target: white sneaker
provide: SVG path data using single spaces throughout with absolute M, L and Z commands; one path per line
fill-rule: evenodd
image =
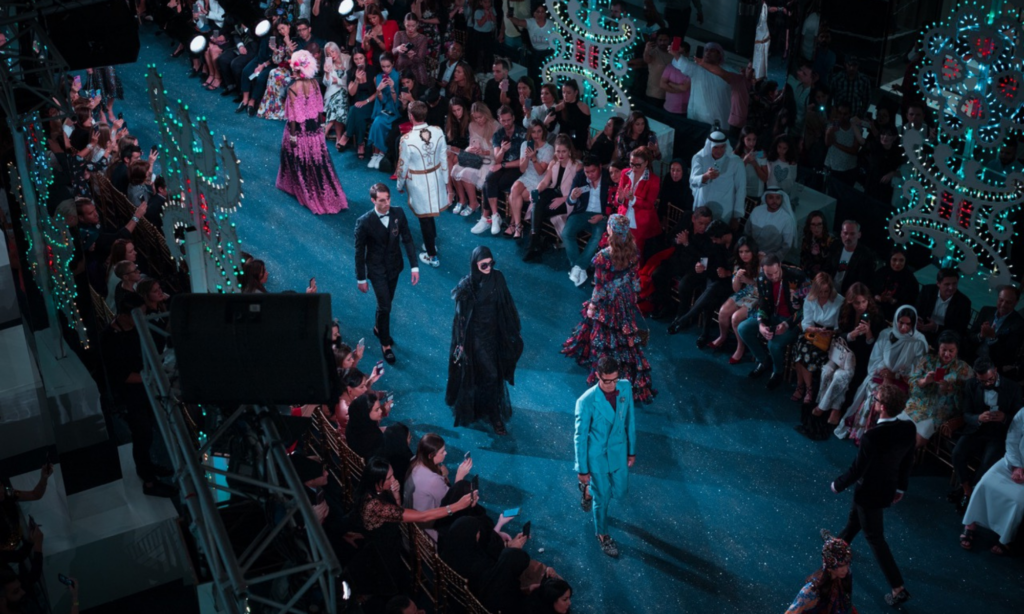
M 480 220 L 471 228 L 471 233 L 476 234 L 482 234 L 487 230 L 492 227 L 492 219 L 487 217 L 481 216 Z
M 588 276 L 586 270 L 580 269 L 577 277 L 574 281 L 576 287 L 581 287 L 587 280 Z
M 368 164 L 368 168 L 372 168 L 375 169 L 379 168 L 379 164 L 383 158 L 383 154 L 373 154 Z
M 502 226 L 502 221 L 500 215 L 496 214 L 491 217 L 491 235 L 497 235 L 501 232 Z
M 455 214 L 460 214 L 463 208 L 463 207 L 462 203 L 458 202 L 456 202 L 453 207 L 452 209 L 452 213 Z
M 467 217 L 473 214 L 474 210 L 468 205 L 464 205 L 461 211 L 459 212 L 460 216 Z
M 574 265 L 571 270 L 568 274 L 569 278 L 578 286 L 580 285 L 579 279 L 579 275 L 582 271 L 579 267 Z
M 424 251 L 419 254 L 419 260 L 423 263 L 428 265 L 434 268 L 438 268 L 440 265 L 439 259 L 436 256 L 432 258 Z

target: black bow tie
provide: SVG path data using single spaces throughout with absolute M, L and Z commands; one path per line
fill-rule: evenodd
M 389 214 L 378 214 L 378 216 L 380 219 L 384 219 L 389 217 Z

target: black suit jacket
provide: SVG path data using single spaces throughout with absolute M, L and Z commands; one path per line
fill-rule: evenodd
M 981 309 L 970 332 L 970 342 L 976 349 L 976 356 L 987 356 L 1000 368 L 1013 362 L 1024 340 L 1024 319 L 1019 312 L 1014 311 L 1009 314 L 996 331 L 996 341 L 990 345 L 980 337 L 981 325 L 986 322 L 993 322 L 995 315 L 995 306 L 988 306 Z
M 607 218 L 616 211 L 609 204 L 609 189 L 611 185 L 611 179 L 607 170 L 603 170 L 601 174 L 599 187 L 597 188 L 600 196 L 601 214 Z M 573 207 L 572 215 L 577 215 L 586 211 L 590 196 L 588 192 L 580 195 L 579 201 L 568 201 Z M 573 189 L 589 186 L 588 181 L 582 168 L 575 176 L 570 189 L 570 194 Z
M 378 279 L 384 280 L 396 278 L 404 268 L 400 245 L 404 246 L 411 267 L 416 267 L 415 249 L 406 216 L 402 209 L 392 206 L 389 212 L 388 228 L 384 227 L 374 208 L 357 219 L 355 230 L 355 259 L 357 280 Z
M 854 502 L 858 505 L 870 509 L 886 508 L 892 504 L 897 490 L 906 491 L 915 451 L 916 439 L 916 427 L 912 421 L 897 419 L 878 424 L 864 433 L 857 456 L 850 468 L 833 482 L 836 491 L 841 492 L 855 483 Z
M 971 300 L 958 289 L 951 300 L 946 312 L 943 325 L 934 333 L 925 334 L 930 344 L 935 342 L 938 335 L 945 330 L 952 330 L 958 333 L 963 339 L 966 335 L 972 311 Z M 919 295 L 917 306 L 918 317 L 930 319 L 934 310 L 938 297 L 938 286 L 933 284 L 923 286 Z
M 847 268 L 843 279 L 840 294 L 845 294 L 849 287 L 858 282 L 863 283 L 870 287 L 876 268 L 875 256 L 863 245 L 858 244 L 847 264 Z M 838 275 L 843 248 L 841 243 L 835 246 L 836 251 L 831 255 L 827 270 L 834 279 Z
M 989 406 L 985 404 L 984 396 L 985 390 L 977 378 L 970 379 L 966 382 L 962 402 L 963 417 L 965 424 L 962 431 L 965 435 L 980 431 L 1005 438 L 1010 423 L 1016 414 L 1024 404 L 1024 398 L 1020 385 L 1006 377 L 1000 375 L 997 389 L 997 409 L 1007 415 L 1002 423 L 991 422 L 981 423 L 979 419 L 980 414 L 990 410 Z

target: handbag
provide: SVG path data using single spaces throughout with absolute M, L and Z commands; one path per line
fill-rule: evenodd
M 818 332 L 812 331 L 808 331 L 804 333 L 804 339 L 814 347 L 823 352 L 828 352 L 830 347 L 833 335 L 833 331 L 822 331 Z
M 458 164 L 464 168 L 479 169 L 483 166 L 484 158 L 480 155 L 463 150 L 458 153 Z

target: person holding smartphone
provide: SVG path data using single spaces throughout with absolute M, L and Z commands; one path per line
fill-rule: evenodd
M 458 466 L 454 479 L 450 479 L 448 467 L 444 465 L 448 452 L 445 440 L 435 433 L 428 433 L 422 436 L 418 444 L 415 456 L 409 468 L 403 491 L 403 507 L 420 511 L 424 511 L 440 507 L 442 501 L 453 483 L 459 482 L 465 479 L 473 467 L 473 460 L 469 457 L 464 458 Z M 431 527 L 433 523 L 421 525 L 432 538 L 437 539 L 437 533 Z
M 959 357 L 961 339 L 958 334 L 952 331 L 946 331 L 939 336 L 937 352 L 924 356 L 910 375 L 911 388 L 905 411 L 906 417 L 913 421 L 917 430 L 917 448 L 924 447 L 932 435 L 960 412 L 959 405 L 966 382 L 974 376 L 974 372 L 968 364 Z
M 390 146 L 386 138 L 391 129 L 393 123 L 399 118 L 401 105 L 399 100 L 400 74 L 395 68 L 395 58 L 389 53 L 382 53 L 379 58 L 378 63 L 381 72 L 375 76 L 376 91 L 373 113 L 374 118 L 369 133 L 369 142 L 373 145 L 374 151 L 368 164 L 368 168 L 378 169 Z

